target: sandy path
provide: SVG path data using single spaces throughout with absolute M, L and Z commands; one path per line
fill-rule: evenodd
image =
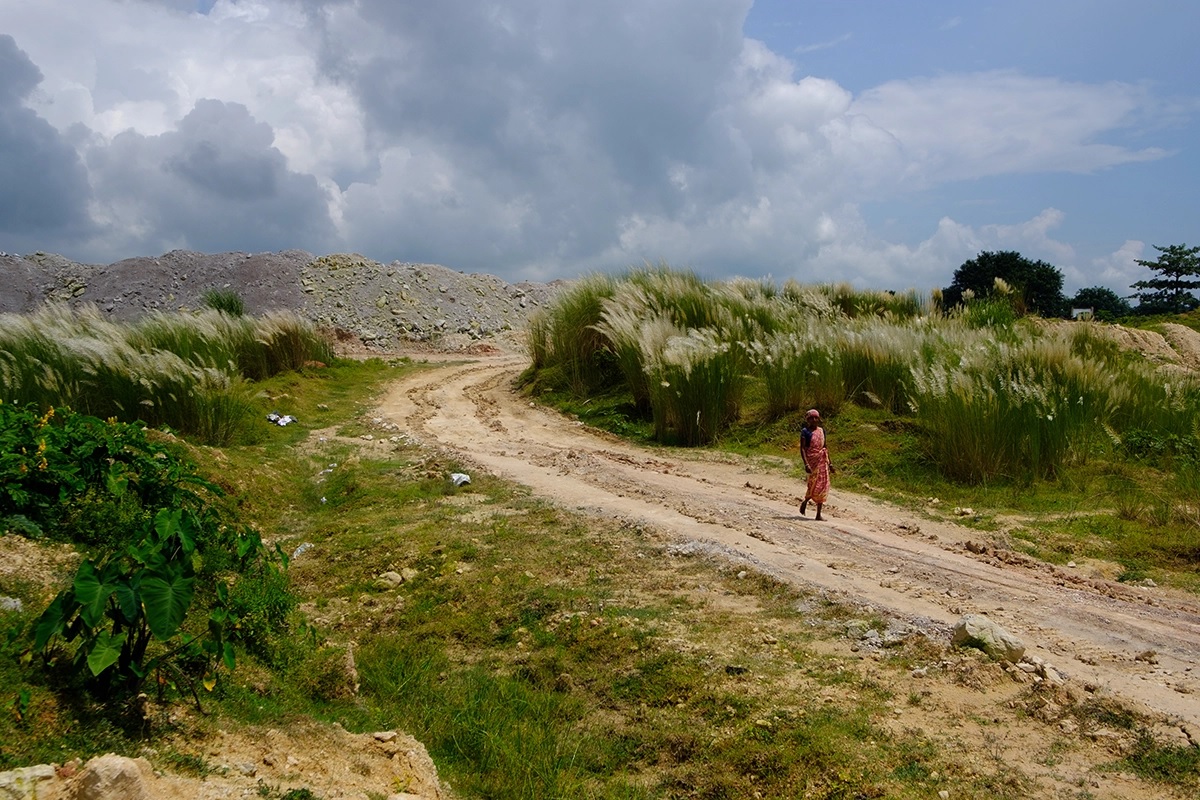
M 1200 600 L 1168 589 L 1132 587 L 1098 579 L 970 542 L 986 536 L 949 524 L 931 521 L 862 496 L 839 491 L 835 483 L 823 524 L 799 515 L 796 494 L 802 487 L 777 466 L 709 453 L 635 447 L 527 402 L 512 391 L 512 382 L 526 362 L 515 355 L 449 363 L 438 369 L 417 372 L 391 387 L 380 413 L 425 442 L 456 452 L 465 462 L 529 487 L 535 494 L 579 512 L 630 519 L 725 553 L 800 587 L 827 591 L 918 623 L 932 634 L 945 631 L 964 613 L 984 613 L 1024 639 L 1031 655 L 1039 655 L 1075 681 L 1093 686 L 1196 727 L 1200 719 Z M 1134 658 L 1152 649 L 1157 664 Z

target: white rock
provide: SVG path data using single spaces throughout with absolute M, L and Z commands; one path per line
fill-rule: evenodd
M 951 643 L 958 646 L 972 646 L 980 648 L 991 657 L 1015 663 L 1020 662 L 1026 648 L 1021 640 L 985 616 L 974 614 L 965 614 L 955 626 Z
M 146 778 L 153 774 L 151 765 L 144 758 L 132 759 L 109 753 L 90 760 L 75 780 L 75 800 L 151 800 L 146 791 L 145 784 Z
M 55 775 L 55 771 L 52 765 L 44 764 L 15 769 L 10 771 L 0 772 L 0 798 L 18 800 L 31 800 L 39 795 L 38 786 L 40 782 L 53 779 Z
M 401 574 L 394 571 L 388 571 L 381 574 L 377 580 L 378 584 L 391 588 L 395 588 L 404 582 L 404 578 Z

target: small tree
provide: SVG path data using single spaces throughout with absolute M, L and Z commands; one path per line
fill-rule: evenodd
M 1136 282 L 1130 288 L 1142 290 L 1131 296 L 1139 301 L 1137 308 L 1138 314 L 1181 313 L 1200 307 L 1200 301 L 1192 291 L 1200 287 L 1200 247 L 1187 247 L 1185 243 L 1167 247 L 1153 246 L 1160 253 L 1156 261 L 1137 260 L 1137 263 L 1157 273 L 1158 277 Z
M 1021 314 L 1031 312 L 1046 317 L 1065 317 L 1069 312 L 1069 305 L 1062 293 L 1063 276 L 1057 268 L 1043 261 L 1031 261 L 1015 251 L 988 252 L 984 250 L 975 258 L 963 263 L 955 272 L 952 285 L 943 290 L 943 305 L 948 309 L 963 302 L 963 293 L 969 290 L 978 298 L 988 298 L 993 295 L 998 277 L 1013 290 L 1014 310 Z
M 1071 301 L 1071 305 L 1075 308 L 1091 308 L 1096 319 L 1109 321 L 1131 314 L 1130 304 L 1111 289 L 1101 286 L 1095 286 L 1079 290 Z

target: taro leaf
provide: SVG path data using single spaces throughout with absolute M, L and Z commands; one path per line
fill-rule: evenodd
M 40 650 L 44 649 L 52 637 L 62 633 L 64 622 L 63 611 L 64 605 L 73 605 L 73 593 L 69 589 L 56 596 L 37 621 L 34 630 L 34 641 L 35 649 Z
M 262 543 L 256 533 L 243 533 L 238 537 L 237 544 L 237 551 L 239 559 L 245 559 L 247 555 Z
M 80 566 L 75 577 L 73 588 L 76 598 L 80 606 L 79 613 L 85 625 L 90 628 L 95 627 L 102 618 L 109 598 L 112 594 L 115 587 L 102 581 L 91 562 L 84 561 Z
M 101 631 L 97 636 L 87 659 L 88 666 L 93 676 L 98 675 L 119 660 L 122 648 L 127 634 L 123 632 L 113 637 L 108 631 Z
M 117 497 L 123 496 L 128 486 L 129 480 L 124 467 L 118 463 L 113 465 L 112 470 L 106 475 L 106 482 L 108 490 L 111 494 Z
M 196 538 L 195 533 L 197 527 L 197 523 L 193 514 L 189 512 L 186 516 L 181 516 L 181 521 L 177 529 L 184 554 L 191 554 L 195 549 L 195 542 Z
M 213 644 L 213 648 L 217 647 L 224 637 L 224 627 L 230 615 L 224 609 L 216 608 L 211 611 L 208 620 L 209 638 L 208 642 Z M 215 649 L 209 651 L 215 653 Z
M 161 542 L 165 541 L 180 529 L 182 509 L 160 509 L 156 515 L 154 521 L 154 528 L 158 535 L 158 541 Z
M 184 576 L 179 570 L 161 569 L 143 579 L 141 583 L 141 593 L 145 608 L 147 622 L 153 635 L 161 640 L 169 639 L 177 632 L 184 619 L 194 593 L 194 576 Z
M 151 545 L 150 548 L 145 547 L 150 544 L 146 541 L 143 545 L 143 551 L 139 553 L 140 562 L 144 565 L 145 569 L 144 574 L 155 574 L 169 569 L 168 560 L 163 554 L 161 548 Z
M 236 658 L 233 644 L 230 642 L 225 642 L 223 649 L 223 660 L 225 665 L 230 672 L 234 671 L 236 664 Z
M 133 624 L 140 617 L 140 606 L 141 602 L 137 591 L 133 584 L 127 583 L 120 583 L 115 586 L 115 593 L 121 613 L 125 622 Z

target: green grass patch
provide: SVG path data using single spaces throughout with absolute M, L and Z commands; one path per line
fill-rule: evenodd
M 1116 766 L 1130 771 L 1146 779 L 1195 791 L 1200 790 L 1200 748 L 1190 744 L 1163 744 L 1144 731 L 1138 737 L 1131 753 L 1121 760 Z
M 447 477 L 462 466 L 398 439 L 365 446 L 339 438 L 347 431 L 387 439 L 393 432 L 370 415 L 385 384 L 417 365 L 370 360 L 264 380 L 258 408 L 296 415 L 293 427 L 263 426 L 262 433 L 225 448 L 191 448 L 243 518 L 289 555 L 302 543 L 311 547 L 291 560 L 289 579 L 299 605 L 279 604 L 278 586 L 259 585 L 239 599 L 247 620 L 285 616 L 293 635 L 257 651 L 241 648 L 237 672 L 222 675 L 207 702 L 214 718 L 194 724 L 279 726 L 304 716 L 362 732 L 402 727 L 426 744 L 445 779 L 464 797 L 656 798 L 661 797 L 930 797 L 944 787 L 968 797 L 1026 797 L 1031 786 L 1013 769 L 938 745 L 931 736 L 883 724 L 904 701 L 914 711 L 935 700 L 913 690 L 891 689 L 879 670 L 904 675 L 945 655 L 918 636 L 867 666 L 836 644 L 858 612 L 823 598 L 806 596 L 772 578 L 704 558 L 673 556 L 651 530 L 571 514 L 531 500 L 526 491 L 475 471 L 470 485 L 456 488 Z M 1101 486 L 1103 471 L 1075 472 L 1046 483 L 961 487 L 920 455 L 921 428 L 913 419 L 848 403 L 826 422 L 839 486 L 866 488 L 920 508 L 936 495 L 945 503 L 1019 510 L 1071 509 L 1072 488 Z M 11 766 L 109 750 L 134 754 L 145 741 L 69 703 L 25 667 L 12 643 L 0 661 L 0 752 Z M 718 442 L 743 454 L 761 456 L 765 468 L 789 470 L 798 420 L 765 413 L 763 395 L 748 395 L 752 404 Z M 1146 746 L 1147 779 L 1179 782 L 1187 763 Z M 1122 529 L 1078 531 L 1072 526 L 1097 516 L 1080 514 L 1062 525 L 1061 538 L 1086 540 L 1082 548 L 1104 548 Z M 201 757 L 167 753 L 161 766 L 195 774 L 209 767 Z M 354 695 L 346 665 L 351 647 L 362 689 Z M 1 621 L 10 629 L 33 612 Z M 615 395 L 595 408 L 630 402 Z M 1119 711 L 1090 711 L 1098 721 Z
M 664 557 L 661 544 L 644 532 L 581 519 L 524 499 L 522 491 L 482 476 L 466 492 L 429 484 L 398 507 L 379 500 L 354 504 L 310 529 L 322 560 L 293 562 L 292 573 L 318 628 L 359 632 L 355 655 L 363 690 L 357 704 L 297 688 L 314 663 L 301 657 L 273 680 L 266 697 L 230 691 L 224 710 L 262 722 L 271 714 L 305 713 L 363 731 L 392 725 L 399 715 L 431 751 L 444 777 L 467 796 L 544 797 L 654 797 L 675 795 L 686 787 L 702 796 L 789 796 L 803 786 L 903 797 L 918 796 L 942 761 L 931 755 L 915 768 L 913 753 L 928 753 L 929 743 L 919 737 L 893 737 L 873 724 L 873 710 L 888 700 L 878 688 L 832 657 L 815 657 L 794 648 L 813 632 L 808 607 L 792 589 L 762 575 L 737 579 L 724 566 L 699 559 L 673 568 L 670 581 L 645 577 L 646 565 Z M 712 609 L 689 590 L 695 584 L 744 597 L 757 616 L 753 624 L 787 626 L 795 632 L 778 637 L 796 656 L 780 661 L 765 659 L 756 638 L 718 656 L 714 646 L 748 621 Z M 757 681 L 807 668 L 812 686 L 844 687 L 858 694 L 860 706 L 809 702 L 801 696 L 785 707 Z M 391 491 L 403 466 L 394 456 L 356 467 L 359 489 L 367 498 Z M 385 570 L 412 570 L 399 588 L 381 588 L 374 579 Z M 421 469 L 442 475 L 451 465 L 425 463 Z M 676 644 L 681 636 L 697 645 L 681 651 Z

